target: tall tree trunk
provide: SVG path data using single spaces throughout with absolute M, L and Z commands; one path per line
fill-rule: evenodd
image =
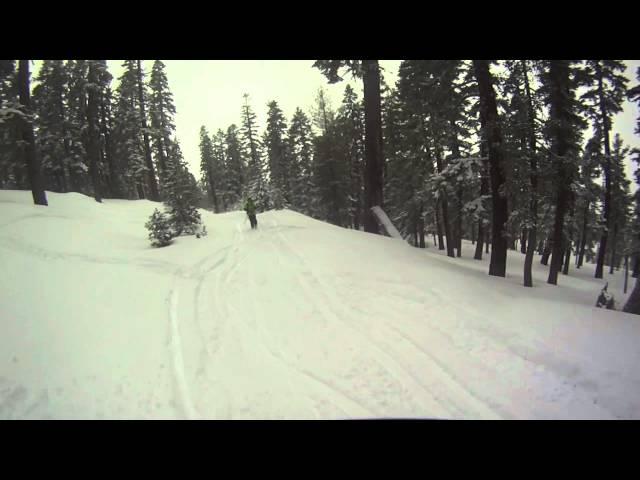
M 551 263 L 547 282 L 556 286 L 561 264 L 564 220 L 570 198 L 570 192 L 568 186 L 570 180 L 565 158 L 568 151 L 568 136 L 570 108 L 568 104 L 568 96 L 570 91 L 569 80 L 569 62 L 565 60 L 551 60 L 550 65 L 551 98 L 550 113 L 551 121 L 554 122 L 552 137 L 553 141 L 552 149 L 557 167 L 557 196 L 553 235 L 553 245 Z
M 86 115 L 88 127 L 88 135 L 87 152 L 89 159 L 89 171 L 94 191 L 94 197 L 97 202 L 102 203 L 100 179 L 98 170 L 100 159 L 99 133 L 98 126 L 98 92 L 96 91 L 98 87 L 98 74 L 95 61 L 89 61 L 88 82 L 88 98 L 87 102 Z
M 485 235 L 484 228 L 482 224 L 482 218 L 478 222 L 478 231 L 476 247 L 474 255 L 474 260 L 482 260 L 482 255 L 484 243 L 484 239 Z
M 623 312 L 640 315 L 640 279 L 637 279 L 633 290 L 626 303 L 623 308 Z
M 611 258 L 609 275 L 614 273 L 614 266 L 616 263 L 616 249 L 618 230 L 618 226 L 617 222 L 614 224 L 612 242 Z
M 523 76 L 527 100 L 528 138 L 528 147 L 530 158 L 530 178 L 531 192 L 530 207 L 531 225 L 528 229 L 528 236 L 523 275 L 524 287 L 533 287 L 532 276 L 532 265 L 537 239 L 538 205 L 538 192 L 537 149 L 535 131 L 535 112 L 533 108 L 533 101 L 528 76 L 526 60 L 522 60 Z
M 378 60 L 362 60 L 365 113 L 365 172 L 365 209 L 364 228 L 365 232 L 380 234 L 379 227 L 371 208 L 375 206 L 383 207 L 383 166 L 381 116 L 380 85 L 380 73 Z
M 570 239 L 567 243 L 564 261 L 562 273 L 567 276 L 569 272 L 569 267 L 572 248 L 572 242 Z
M 101 115 L 101 128 L 104 139 L 104 155 L 109 171 L 109 183 L 111 194 L 114 198 L 125 198 L 120 187 L 120 183 L 117 170 L 114 159 L 112 148 L 111 138 L 107 122 L 107 114 L 104 96 L 101 101 L 100 113 Z
M 491 242 L 490 233 L 489 229 L 485 229 L 485 252 L 487 255 L 490 251 L 490 244 Z
M 502 135 L 499 126 L 495 92 L 487 60 L 474 60 L 473 62 L 479 89 L 480 103 L 480 117 L 483 136 L 488 143 L 488 153 L 490 169 L 492 200 L 492 243 L 489 275 L 506 277 L 507 244 L 504 230 L 508 219 L 508 210 L 507 199 L 502 190 L 506 180 L 504 169 L 504 161 L 502 145 Z
M 605 160 L 603 169 L 605 184 L 605 194 L 603 210 L 603 214 L 605 226 L 602 233 L 598 254 L 595 274 L 595 278 L 603 278 L 604 260 L 608 239 L 608 232 L 611 226 L 610 218 L 611 198 L 611 163 L 610 140 L 609 135 L 610 131 L 609 118 L 605 103 L 602 71 L 599 62 L 596 67 L 596 74 L 598 81 L 598 87 L 599 101 L 605 153 Z
M 580 268 L 583 264 L 586 246 L 588 221 L 589 201 L 585 206 L 583 224 L 580 243 L 579 250 L 578 262 L 576 268 Z
M 147 170 L 148 183 L 150 194 L 150 199 L 153 201 L 158 201 L 160 200 L 154 167 L 152 159 L 146 120 L 144 97 L 144 91 L 143 87 L 141 61 L 137 59 L 138 92 L 140 113 L 142 125 L 144 145 L 145 159 Z
M 520 250 L 522 254 L 526 254 L 527 250 L 527 244 L 528 230 L 527 228 L 523 228 L 521 233 L 520 242 Z
M 640 274 L 640 259 L 638 255 L 634 255 L 634 265 L 632 275 L 633 278 L 638 278 Z
M 21 135 L 21 139 L 24 143 L 24 152 L 25 160 L 29 182 L 31 187 L 34 204 L 39 205 L 48 206 L 48 205 L 40 163 L 36 150 L 33 126 L 31 120 L 26 118 L 21 118 L 21 126 L 20 131 Z M 30 83 L 29 60 L 19 60 L 18 77 L 19 100 L 24 114 L 32 116 L 30 97 Z
M 438 240 L 438 250 L 444 250 L 445 248 L 443 234 L 441 225 L 440 214 L 440 198 L 436 202 L 435 208 L 436 224 Z
M 425 239 L 425 225 L 423 213 L 424 208 L 423 205 L 421 205 L 418 218 L 417 227 L 418 225 L 419 243 L 419 247 L 422 248 L 426 248 Z
M 448 208 L 448 203 L 444 191 L 441 191 L 440 199 L 440 205 L 442 209 L 442 218 L 444 230 L 444 234 L 446 239 L 446 244 L 447 256 L 451 257 L 455 257 L 454 247 L 455 243 L 452 233 L 451 229 L 451 225 L 449 221 Z M 443 170 L 439 152 L 436 152 L 436 162 L 437 172 L 441 174 L 442 170 Z
M 552 244 L 553 242 L 549 239 L 546 240 L 545 244 L 541 258 L 541 262 L 539 262 L 543 265 L 548 265 L 548 261 L 551 254 L 552 248 Z
M 456 223 L 456 237 L 457 257 L 461 257 L 462 249 L 462 226 L 463 204 L 463 190 L 462 185 L 459 185 L 457 192 L 457 207 L 458 213 Z
M 483 224 L 483 219 L 481 218 L 478 222 L 478 235 L 477 237 L 478 241 L 473 259 L 482 260 L 482 252 L 485 242 L 488 254 L 488 244 L 485 240 L 486 232 L 485 226 Z M 482 166 L 480 184 L 480 194 L 482 198 L 489 193 L 488 166 L 488 160 L 482 160 Z M 486 142 L 482 141 L 480 145 L 480 153 L 483 158 L 487 156 L 487 149 Z

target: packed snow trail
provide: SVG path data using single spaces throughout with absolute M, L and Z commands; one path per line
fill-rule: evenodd
M 547 269 L 534 259 L 534 289 L 521 287 L 522 254 L 509 251 L 507 279 L 487 276 L 487 260 L 472 261 L 470 244 L 462 259 L 449 259 L 434 248 L 414 249 L 404 242 L 335 227 L 287 210 L 258 214 L 258 230 L 251 230 L 243 211 L 217 215 L 201 211 L 209 236 L 202 238 L 180 237 L 169 248 L 150 248 L 143 225 L 157 204 L 146 201 L 105 200 L 102 205 L 80 194 L 49 194 L 50 207 L 33 206 L 28 192 L 0 191 L 0 260 L 9 274 L 0 278 L 0 418 L 334 419 L 347 418 L 640 418 L 640 324 L 636 316 L 594 308 L 595 298 L 605 280 L 621 305 L 621 272 L 595 281 L 591 264 L 560 278 L 558 288 L 545 285 Z

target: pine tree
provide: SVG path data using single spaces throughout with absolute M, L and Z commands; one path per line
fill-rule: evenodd
M 355 229 L 359 230 L 363 220 L 364 187 L 363 189 L 364 167 L 364 110 L 354 91 L 348 83 L 344 91 L 343 101 L 338 113 L 338 123 L 346 142 L 346 155 L 348 159 L 350 180 L 349 193 L 349 215 L 351 219 L 351 226 Z
M 175 130 L 174 118 L 176 111 L 173 101 L 173 97 L 170 91 L 164 63 L 160 60 L 156 60 L 153 65 L 148 86 L 150 91 L 149 100 L 149 113 L 153 154 L 157 162 L 158 175 L 161 180 L 161 186 L 165 174 L 166 166 L 167 149 Z
M 527 287 L 533 287 L 532 274 L 532 262 L 538 238 L 539 172 L 540 164 L 538 140 L 539 132 L 536 121 L 540 114 L 540 102 L 537 95 L 532 86 L 532 79 L 530 78 L 531 62 L 527 60 L 506 61 L 506 66 L 509 73 L 510 88 L 507 88 L 507 93 L 510 97 L 506 122 L 507 138 L 511 137 L 513 147 L 510 153 L 517 156 L 517 161 L 513 163 L 519 166 L 515 176 L 520 183 L 514 190 L 522 197 L 522 220 L 523 236 L 522 249 L 525 253 L 525 259 L 523 277 L 523 284 Z
M 241 142 L 239 138 L 239 131 L 236 125 L 232 124 L 227 130 L 224 141 L 225 145 L 225 168 L 226 190 L 228 197 L 228 205 L 233 208 L 237 209 L 241 208 L 240 202 L 241 202 L 246 183 L 245 162 L 243 155 Z
M 271 201 L 265 176 L 265 170 L 257 130 L 256 116 L 249 105 L 248 94 L 244 94 L 244 98 L 245 102 L 242 108 L 242 126 L 241 131 L 243 142 L 243 148 L 248 159 L 246 194 L 254 199 L 259 212 L 267 210 L 271 208 Z
M 101 90 L 99 79 L 101 66 L 99 61 L 89 60 L 88 64 L 87 103 L 86 111 L 87 129 L 87 152 L 89 159 L 89 170 L 93 188 L 95 201 L 102 203 L 102 198 L 99 169 L 100 161 L 100 153 L 99 110 Z
M 283 112 L 278 105 L 276 101 L 271 101 L 268 105 L 267 124 L 263 143 L 265 147 L 268 161 L 274 206 L 276 209 L 287 208 L 291 205 L 290 156 L 285 136 L 287 127 Z
M 603 278 L 604 259 L 607 251 L 607 244 L 612 227 L 611 220 L 611 197 L 612 193 L 611 172 L 611 146 L 610 142 L 611 122 L 614 115 L 622 111 L 622 106 L 626 92 L 627 78 L 621 74 L 626 68 L 624 62 L 617 60 L 587 60 L 581 73 L 581 85 L 588 89 L 580 98 L 586 101 L 586 114 L 591 119 L 594 130 L 601 135 L 604 150 L 603 165 L 603 171 L 605 184 L 603 214 L 604 227 L 602 231 L 595 274 L 595 278 Z
M 197 233 L 201 227 L 201 218 L 197 208 L 201 196 L 194 176 L 189 172 L 181 152 L 178 142 L 174 139 L 169 145 L 167 159 L 167 179 L 165 184 L 167 197 L 164 203 L 173 229 L 176 237 L 182 234 L 192 235 Z
M 313 158 L 313 134 L 310 120 L 300 108 L 297 108 L 292 118 L 288 134 L 289 149 L 291 156 L 291 184 L 292 206 L 295 210 L 299 211 L 307 215 L 311 215 L 313 208 L 313 196 L 315 191 L 315 187 L 313 183 L 312 162 Z
M 370 208 L 377 206 L 384 208 L 383 193 L 383 170 L 384 170 L 380 82 L 380 69 L 378 60 L 318 60 L 314 64 L 327 78 L 330 84 L 343 80 L 338 71 L 344 66 L 353 75 L 363 79 L 364 94 L 365 126 L 365 177 L 364 194 L 365 200 L 364 231 L 371 233 L 380 233 L 377 221 Z
M 7 188 L 28 189 L 28 182 L 26 176 L 26 167 L 21 150 L 21 127 L 22 123 L 20 105 L 18 95 L 18 78 L 14 60 L 0 60 L 0 188 Z
M 67 110 L 65 129 L 65 137 L 67 142 L 69 155 L 69 168 L 70 186 L 72 191 L 88 194 L 90 190 L 88 171 L 86 145 L 86 131 L 87 127 L 86 120 L 87 93 L 86 86 L 87 81 L 88 65 L 86 60 L 78 60 L 74 61 L 67 61 L 66 66 L 68 75 Z
M 146 198 L 148 190 L 148 185 L 146 176 L 147 168 L 145 164 L 144 151 L 140 129 L 142 124 L 140 117 L 140 111 L 137 106 L 139 95 L 137 85 L 137 66 L 135 61 L 127 60 L 123 65 L 124 71 L 119 80 L 119 85 L 116 92 L 117 100 L 114 118 L 114 149 L 115 165 L 120 177 L 124 179 L 126 191 L 129 198 Z
M 201 159 L 201 172 L 202 176 L 205 181 L 215 212 L 219 213 L 218 198 L 218 190 L 216 187 L 216 178 L 213 171 L 214 155 L 212 142 L 206 129 L 203 125 L 200 130 L 200 144 L 199 144 Z
M 34 202 L 37 205 L 47 206 L 48 204 L 41 169 L 40 162 L 37 154 L 33 130 L 31 105 L 30 96 L 30 83 L 29 60 L 19 60 L 18 77 L 18 89 L 22 115 L 21 116 L 21 139 L 24 143 L 24 153 L 28 176 Z
M 489 275 L 506 276 L 507 243 L 505 236 L 505 225 L 508 219 L 508 208 L 507 199 L 503 191 L 505 180 L 505 162 L 502 141 L 502 136 L 499 124 L 495 93 L 492 76 L 489 69 L 489 62 L 485 60 L 473 60 L 480 98 L 480 116 L 483 138 L 487 143 L 487 149 L 490 174 L 492 202 L 492 243 Z
M 162 247 L 171 244 L 174 237 L 174 232 L 172 231 L 171 224 L 167 216 L 157 209 L 155 209 L 149 220 L 144 226 L 149 230 L 149 239 L 153 247 Z
M 141 129 L 143 138 L 143 147 L 146 169 L 147 179 L 150 194 L 149 198 L 154 201 L 160 201 L 159 191 L 153 163 L 149 138 L 149 131 L 147 128 L 147 119 L 145 106 L 147 95 L 146 91 L 146 86 L 143 80 L 144 76 L 141 60 L 136 60 L 136 77 L 137 83 L 138 105 L 140 112 Z
M 233 203 L 230 193 L 229 182 L 231 176 L 227 168 L 225 157 L 225 133 L 219 128 L 215 135 L 211 136 L 212 142 L 212 164 L 213 178 L 217 179 L 216 186 L 216 190 L 218 205 L 221 211 L 227 211 L 228 207 Z
M 67 192 L 69 188 L 68 169 L 67 164 L 69 156 L 67 141 L 65 137 L 66 107 L 65 107 L 68 85 L 68 77 L 64 62 L 60 60 L 44 60 L 37 76 L 38 85 L 33 89 L 33 102 L 36 119 L 38 149 L 41 155 L 43 174 L 47 188 L 59 192 Z
M 578 108 L 575 98 L 575 82 L 572 75 L 572 62 L 565 60 L 553 60 L 548 62 L 548 71 L 542 78 L 545 89 L 546 99 L 550 112 L 547 127 L 547 133 L 552 143 L 551 153 L 555 179 L 556 200 L 555 205 L 555 216 L 553 228 L 551 265 L 549 271 L 548 283 L 556 285 L 558 273 L 561 269 L 564 255 L 564 251 L 567 246 L 565 223 L 565 218 L 571 199 L 571 191 L 570 187 L 576 175 L 577 158 L 579 153 L 580 131 L 584 123 L 578 115 Z

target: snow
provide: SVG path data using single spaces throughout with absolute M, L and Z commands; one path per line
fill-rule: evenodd
M 547 268 L 534 259 L 534 288 L 522 288 L 523 254 L 509 250 L 507 278 L 488 277 L 488 259 L 473 261 L 473 247 L 465 241 L 463 258 L 450 259 L 431 245 L 420 250 L 389 238 L 335 227 L 287 210 L 260 213 L 258 231 L 251 231 L 243 211 L 221 214 L 200 211 L 209 235 L 203 238 L 179 237 L 171 247 L 151 249 L 144 224 L 158 204 L 147 201 L 105 200 L 101 205 L 84 195 L 48 193 L 49 207 L 33 206 L 30 191 L 0 191 L 0 261 L 5 269 L 0 282 L 0 418 L 107 419 L 285 419 L 400 418 L 504 419 L 640 418 L 640 317 L 594 307 L 598 295 L 607 280 L 618 309 L 622 304 L 623 271 L 596 281 L 592 264 L 560 276 L 557 288 L 546 284 Z
M 382 225 L 388 236 L 398 239 L 403 239 L 402 235 L 399 232 L 396 228 L 383 210 L 379 206 L 375 206 L 371 209 L 374 214 Z

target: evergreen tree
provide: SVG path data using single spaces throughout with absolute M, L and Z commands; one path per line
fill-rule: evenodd
M 611 121 L 614 115 L 622 111 L 622 106 L 626 92 L 627 78 L 621 74 L 626 68 L 624 62 L 617 60 L 587 60 L 581 73 L 581 85 L 587 88 L 580 98 L 586 102 L 585 108 L 587 116 L 591 119 L 594 130 L 601 135 L 601 143 L 604 149 L 603 164 L 603 171 L 605 184 L 603 212 L 603 227 L 598 255 L 595 278 L 603 278 L 604 259 L 607 251 L 607 244 L 612 227 L 611 220 L 612 197 L 611 168 L 611 145 L 610 141 Z
M 18 77 L 18 89 L 22 115 L 21 116 L 21 139 L 24 143 L 24 155 L 33 199 L 35 204 L 46 206 L 48 205 L 40 163 L 36 149 L 32 120 L 33 116 L 31 108 L 30 93 L 30 83 L 29 60 L 19 60 Z
M 227 211 L 228 207 L 233 203 L 230 193 L 229 182 L 231 176 L 227 168 L 225 157 L 225 134 L 220 128 L 212 138 L 212 165 L 213 177 L 216 182 L 216 190 L 218 207 L 223 211 Z
M 508 219 L 508 207 L 506 195 L 503 190 L 505 181 L 505 161 L 502 142 L 502 134 L 500 128 L 493 79 L 489 69 L 489 62 L 485 60 L 473 60 L 474 68 L 478 85 L 480 100 L 480 117 L 482 128 L 483 140 L 487 142 L 487 148 L 490 177 L 492 201 L 492 244 L 489 274 L 504 277 L 506 273 L 507 242 L 505 236 L 505 225 Z
M 66 110 L 65 106 L 68 86 L 68 78 L 65 65 L 62 60 L 44 60 L 38 74 L 37 80 L 38 84 L 33 91 L 33 101 L 36 118 L 38 149 L 41 155 L 43 174 L 45 182 L 47 188 L 57 192 L 67 192 L 69 188 L 68 169 L 67 164 L 69 157 L 68 142 L 65 136 Z
M 268 105 L 267 124 L 263 143 L 265 147 L 268 160 L 273 201 L 275 209 L 288 208 L 291 203 L 291 181 L 290 177 L 291 169 L 288 147 L 285 136 L 287 127 L 283 112 L 279 107 L 276 101 L 271 101 Z
M 292 207 L 296 210 L 308 215 L 312 215 L 313 205 L 313 198 L 315 190 L 313 183 L 312 163 L 313 159 L 313 136 L 311 122 L 304 112 L 299 108 L 297 108 L 292 118 L 288 134 L 289 149 L 291 157 L 291 193 Z
M 271 201 L 268 190 L 263 159 L 257 131 L 256 115 L 251 108 L 248 101 L 248 94 L 244 94 L 244 98 L 245 102 L 242 108 L 242 126 L 241 131 L 243 142 L 243 149 L 248 160 L 247 169 L 247 176 L 246 195 L 250 196 L 256 203 L 259 212 L 267 210 L 271 208 Z
M 167 179 L 165 184 L 167 197 L 164 203 L 173 229 L 176 237 L 182 234 L 192 235 L 197 233 L 201 227 L 201 218 L 197 208 L 200 198 L 200 193 L 195 178 L 189 171 L 183 158 L 180 147 L 175 139 L 169 144 L 167 160 Z
M 200 130 L 200 146 L 199 144 L 201 159 L 201 173 L 207 187 L 211 201 L 214 207 L 214 212 L 219 213 L 218 198 L 218 192 L 216 186 L 216 178 L 213 170 L 214 156 L 213 145 L 206 129 L 203 125 Z
M 241 203 L 246 181 L 246 171 L 245 161 L 243 157 L 242 147 L 237 126 L 233 124 L 228 128 L 224 138 L 225 154 L 225 159 L 226 185 L 225 190 L 227 194 L 228 204 L 232 208 L 237 209 L 241 208 Z
M 166 168 L 167 149 L 175 130 L 174 118 L 176 111 L 173 101 L 173 97 L 170 91 L 164 63 L 157 59 L 153 64 L 148 87 L 150 91 L 149 100 L 149 113 L 152 143 L 152 149 L 154 157 L 157 161 L 157 170 L 162 183 Z
M 338 113 L 338 124 L 345 138 L 346 155 L 348 159 L 350 181 L 349 192 L 349 213 L 352 228 L 359 230 L 363 220 L 364 186 L 363 187 L 364 169 L 364 110 L 351 86 L 347 84 L 344 91 L 343 101 Z
M 578 107 L 575 97 L 576 84 L 572 72 L 572 62 L 565 60 L 553 60 L 548 62 L 548 70 L 542 77 L 547 104 L 549 105 L 549 120 L 546 127 L 547 134 L 551 141 L 551 154 L 555 179 L 555 217 L 553 226 L 552 249 L 552 256 L 548 280 L 550 284 L 557 284 L 557 277 L 562 265 L 565 250 L 567 246 L 567 238 L 565 226 L 565 217 L 571 201 L 571 185 L 575 178 L 581 137 L 579 132 L 584 125 L 582 120 L 578 115 Z
M 28 189 L 28 182 L 26 176 L 26 168 L 21 151 L 20 133 L 21 129 L 21 113 L 18 95 L 18 78 L 14 60 L 0 60 L 0 188 L 7 188 Z
M 384 170 L 380 82 L 380 69 L 378 60 L 319 60 L 313 65 L 321 70 L 331 84 L 343 80 L 339 73 L 340 69 L 344 67 L 353 75 L 363 79 L 365 116 L 365 179 L 364 192 L 365 202 L 364 231 L 371 233 L 380 233 L 377 221 L 371 210 L 374 205 L 384 208 L 383 195 L 383 170 Z
M 127 60 L 123 65 L 124 71 L 119 80 L 119 85 L 117 89 L 117 100 L 114 118 L 114 149 L 115 165 L 120 177 L 124 179 L 125 189 L 129 198 L 146 198 L 148 190 L 148 185 L 146 177 L 147 168 L 145 164 L 144 151 L 140 129 L 142 122 L 140 118 L 140 111 L 137 106 L 138 99 L 137 76 L 137 66 L 135 60 Z
M 149 138 L 149 131 L 147 128 L 147 119 L 145 106 L 147 95 L 146 90 L 146 86 L 143 80 L 144 76 L 141 60 L 136 60 L 136 77 L 137 83 L 138 105 L 140 112 L 141 129 L 143 140 L 143 147 L 146 169 L 147 180 L 149 187 L 149 198 L 154 201 L 160 201 L 158 186 L 153 163 Z
M 65 129 L 65 135 L 69 151 L 68 164 L 71 190 L 87 194 L 90 192 L 88 172 L 86 145 L 86 117 L 87 95 L 86 85 L 87 81 L 88 65 L 86 60 L 67 61 L 66 67 L 68 74 L 67 111 Z
M 161 212 L 156 208 L 149 220 L 144 226 L 149 230 L 149 239 L 153 247 L 162 247 L 171 244 L 174 236 L 169 219 Z
M 102 198 L 99 169 L 101 160 L 100 155 L 99 107 L 100 103 L 101 88 L 99 79 L 100 75 L 99 70 L 105 66 L 98 61 L 89 59 L 88 64 L 87 103 L 86 111 L 87 129 L 87 152 L 89 159 L 89 170 L 94 193 L 94 197 L 97 202 L 102 202 Z

